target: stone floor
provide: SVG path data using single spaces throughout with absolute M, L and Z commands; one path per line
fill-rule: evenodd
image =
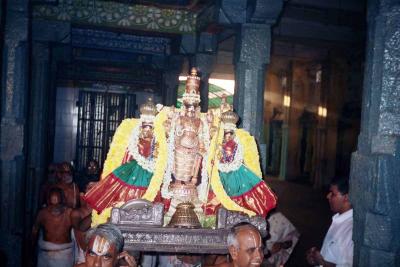
M 308 249 L 313 246 L 320 248 L 325 234 L 329 227 L 332 215 L 326 197 L 326 191 L 313 189 L 310 185 L 296 183 L 292 182 L 280 181 L 270 177 L 267 182 L 276 193 L 279 199 L 278 202 L 278 210 L 284 214 L 295 226 L 301 234 L 299 241 L 297 245 L 285 267 L 299 267 L 308 266 L 305 260 L 305 254 Z

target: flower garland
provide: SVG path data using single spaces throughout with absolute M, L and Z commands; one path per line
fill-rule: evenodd
M 152 149 L 152 153 L 151 153 L 149 158 L 147 158 L 141 155 L 138 150 L 139 136 L 140 135 L 141 123 L 139 123 L 134 129 L 131 135 L 128 147 L 129 152 L 141 167 L 150 172 L 153 173 L 155 168 L 155 159 L 153 156 L 153 151 L 155 143 L 155 137 L 153 136 L 151 144 Z
M 153 175 L 149 185 L 145 193 L 141 198 L 152 202 L 155 198 L 160 189 L 163 182 L 164 173 L 167 166 L 167 156 L 168 158 L 167 149 L 166 135 L 163 123 L 167 117 L 165 108 L 155 117 L 154 123 L 154 136 L 158 143 L 157 159 L 155 163 L 155 166 Z
M 169 199 L 171 198 L 171 194 L 169 191 L 169 186 L 172 180 L 172 171 L 174 164 L 174 153 L 175 135 L 176 121 L 178 117 L 175 112 L 173 119 L 172 117 L 171 122 L 171 123 L 169 135 L 168 134 L 167 155 L 168 159 L 167 160 L 167 164 L 163 179 L 163 183 L 162 187 L 161 192 L 163 198 Z
M 230 162 L 224 162 L 226 163 L 219 162 L 218 164 L 218 170 L 225 173 L 229 172 L 234 171 L 240 168 L 240 167 L 243 163 L 243 149 L 241 144 L 237 137 L 235 135 L 234 141 L 236 144 L 236 151 L 233 156 L 233 160 Z
M 209 150 L 210 146 L 210 139 L 209 126 L 207 120 L 207 114 L 203 112 L 200 116 L 203 125 L 202 130 L 202 131 L 199 136 L 200 140 L 203 140 L 204 146 L 206 152 L 202 159 L 201 178 L 201 182 L 197 188 L 198 188 L 198 192 L 199 200 L 203 202 L 204 204 L 207 200 L 208 196 L 208 188 L 209 178 L 206 166 L 207 166 Z
M 262 173 L 260 165 L 260 161 L 259 154 L 256 142 L 255 143 L 255 138 L 248 132 L 243 129 L 237 129 L 235 133 L 239 141 L 243 148 L 243 164 L 259 177 L 262 178 Z
M 130 137 L 133 129 L 139 124 L 139 120 L 134 118 L 130 118 L 132 119 L 127 119 L 123 120 L 116 130 L 108 153 L 106 159 L 104 163 L 103 170 L 101 177 L 101 180 L 107 176 L 114 170 L 121 165 L 124 156 L 127 148 L 129 144 L 130 138 L 126 138 L 129 136 Z

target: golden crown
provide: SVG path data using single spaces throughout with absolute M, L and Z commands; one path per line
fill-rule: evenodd
M 152 98 L 149 98 L 144 104 L 140 105 L 140 119 L 144 122 L 153 122 L 154 119 L 156 114 L 157 114 L 157 110 L 156 106 L 152 100 Z
M 183 95 L 183 102 L 190 104 L 197 103 L 201 102 L 200 101 L 200 95 L 199 91 L 200 85 L 200 78 L 197 74 L 197 72 L 196 68 L 192 68 L 191 71 L 191 75 L 187 76 L 185 92 Z
M 223 113 L 222 112 L 221 119 L 224 125 L 223 128 L 226 130 L 234 130 L 236 129 L 236 125 L 239 120 L 239 116 L 234 112 L 231 110 L 230 110 Z

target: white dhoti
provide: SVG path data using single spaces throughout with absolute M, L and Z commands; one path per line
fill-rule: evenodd
M 73 242 L 61 244 L 57 244 L 39 239 L 39 243 L 38 262 L 37 267 L 72 267 L 74 264 L 74 249 Z

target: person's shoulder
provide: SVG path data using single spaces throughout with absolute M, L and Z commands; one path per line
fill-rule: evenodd
M 65 211 L 64 212 L 69 215 L 71 215 L 71 214 L 74 210 L 74 209 L 69 207 L 65 207 Z
M 46 207 L 41 208 L 39 211 L 38 215 L 41 215 L 42 216 L 46 214 L 50 213 L 50 206 L 46 206 Z
M 70 212 L 71 216 L 75 217 L 79 217 L 81 216 L 81 212 L 80 208 L 76 208 L 72 209 L 70 207 L 71 211 Z
M 37 221 L 41 221 L 43 219 L 41 218 L 47 217 L 45 216 L 49 213 L 48 211 L 48 207 L 44 207 L 40 209 L 37 214 Z

